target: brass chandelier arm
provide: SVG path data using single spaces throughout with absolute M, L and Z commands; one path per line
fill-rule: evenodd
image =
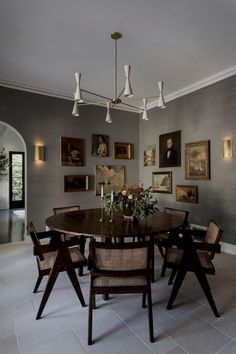
M 82 89 L 81 90 L 81 91 L 98 97 L 105 99 L 111 102 L 112 102 L 112 99 L 108 97 L 95 93 L 94 92 Z M 143 110 L 142 108 L 126 103 L 122 101 L 120 104 L 125 105 L 134 109 L 138 110 L 142 112 Z M 124 89 L 123 89 L 120 94 L 118 98 L 119 98 L 122 93 L 123 93 Z M 114 108 L 115 104 L 114 103 L 112 107 Z M 96 103 L 99 104 L 99 103 L 100 102 Z
M 125 107 L 130 108 L 129 110 L 138 113 L 142 113 L 142 120 L 148 120 L 147 111 L 147 103 L 148 97 L 142 98 L 143 104 L 142 108 L 132 104 L 128 103 L 122 101 L 121 97 L 122 95 L 126 98 L 129 97 L 133 97 L 133 92 L 130 80 L 131 65 L 124 65 L 125 83 L 124 87 L 118 95 L 118 72 L 117 67 L 118 61 L 117 42 L 123 35 L 119 32 L 112 32 L 111 37 L 115 42 L 115 55 L 114 62 L 115 66 L 114 77 L 114 96 L 111 98 L 88 90 L 82 89 L 80 85 L 81 77 L 81 72 L 75 73 L 76 83 L 77 83 L 76 90 L 74 94 L 74 104 L 72 112 L 72 116 L 79 116 L 79 107 L 84 104 L 88 104 L 102 106 L 107 106 L 107 113 L 105 121 L 107 123 L 111 123 L 112 121 L 110 112 L 110 108 L 119 109 L 120 105 L 125 109 Z M 163 88 L 164 82 L 159 80 L 158 84 L 159 92 L 160 93 L 157 108 L 165 108 L 166 106 L 164 97 L 163 92 Z M 94 98 L 92 98 L 83 99 L 81 92 L 86 94 L 94 96 Z M 100 103 L 99 98 L 102 99 Z M 153 96 L 154 99 L 157 96 Z M 98 99 L 95 98 L 96 96 Z

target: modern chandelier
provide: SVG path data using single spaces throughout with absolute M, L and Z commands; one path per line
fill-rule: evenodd
M 124 65 L 125 80 L 125 84 L 120 93 L 118 93 L 117 82 L 117 40 L 122 38 L 122 34 L 118 32 L 113 32 L 111 36 L 115 43 L 115 80 L 114 97 L 110 98 L 87 90 L 81 89 L 81 73 L 79 72 L 75 73 L 76 83 L 76 90 L 74 94 L 74 104 L 72 114 L 74 116 L 79 116 L 79 107 L 86 104 L 89 105 L 93 104 L 98 105 L 106 106 L 107 110 L 105 122 L 108 123 L 112 123 L 110 108 L 118 108 L 119 105 L 127 106 L 127 108 L 138 110 L 140 112 L 142 112 L 142 120 L 148 120 L 147 107 L 148 97 L 143 97 L 143 107 L 141 108 L 128 103 L 122 101 L 121 97 L 122 95 L 127 98 L 133 96 L 133 93 L 130 80 L 131 65 Z M 166 108 L 165 101 L 163 91 L 164 82 L 159 80 L 158 85 L 159 92 L 158 103 L 158 108 Z M 82 92 L 95 97 L 98 99 L 92 98 L 83 98 Z

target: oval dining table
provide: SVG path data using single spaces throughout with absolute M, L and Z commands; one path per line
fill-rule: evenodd
M 160 212 L 150 215 L 144 219 L 137 219 L 131 220 L 125 219 L 121 213 L 115 213 L 111 223 L 108 216 L 104 215 L 101 209 L 88 209 L 84 210 L 80 210 L 53 215 L 47 218 L 45 222 L 47 227 L 58 232 L 58 249 L 56 258 L 50 272 L 47 284 L 38 310 L 37 319 L 40 317 L 48 299 L 61 268 L 65 269 L 78 296 L 83 306 L 85 305 L 77 276 L 75 272 L 66 242 L 62 242 L 59 234 L 64 234 L 74 236 L 81 236 L 90 238 L 95 237 L 99 237 L 103 240 L 110 242 L 115 238 L 121 240 L 128 237 L 138 237 L 149 236 L 151 241 L 156 234 L 177 230 L 182 225 L 182 221 L 176 216 Z M 103 219 L 101 222 L 101 215 Z

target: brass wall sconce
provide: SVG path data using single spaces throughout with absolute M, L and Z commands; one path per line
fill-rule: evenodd
M 35 145 L 34 148 L 34 160 L 37 161 L 45 161 L 45 146 Z
M 222 149 L 221 156 L 222 154 L 222 159 L 225 159 L 232 158 L 233 154 L 233 144 L 232 139 L 228 138 L 222 140 Z

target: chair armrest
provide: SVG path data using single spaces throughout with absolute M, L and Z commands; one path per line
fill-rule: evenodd
M 46 245 L 34 246 L 34 255 L 44 256 L 43 255 L 43 254 L 51 252 L 58 251 L 59 247 L 58 248 L 58 244 L 44 244 Z
M 195 250 L 200 250 L 210 252 L 220 253 L 221 251 L 221 246 L 218 244 L 207 243 L 199 242 L 193 242 L 193 246 Z
M 37 235 L 38 239 L 51 238 L 53 238 L 60 237 L 60 233 L 56 231 L 52 230 L 48 230 L 50 231 L 38 232 L 37 231 Z

